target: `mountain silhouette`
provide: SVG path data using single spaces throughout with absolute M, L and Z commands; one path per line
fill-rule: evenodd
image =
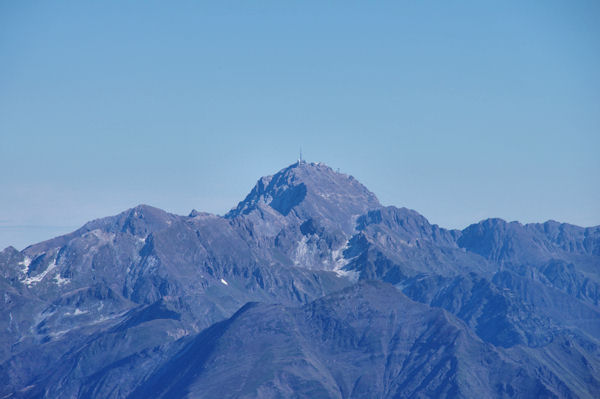
M 527 225 L 490 218 L 460 230 L 443 229 L 413 210 L 381 205 L 375 195 L 350 175 L 338 173 L 324 164 L 300 161 L 258 181 L 246 198 L 224 216 L 194 211 L 187 215 L 176 215 L 142 204 L 116 215 L 91 221 L 74 232 L 18 250 L 9 247 L 0 252 L 0 398 L 88 398 L 323 397 L 330 398 L 497 397 L 600 398 L 600 226 L 584 228 L 554 221 Z

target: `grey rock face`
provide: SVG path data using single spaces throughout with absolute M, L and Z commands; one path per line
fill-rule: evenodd
M 395 284 L 415 276 L 432 274 L 450 276 L 471 272 L 491 276 L 497 267 L 477 254 L 465 251 L 457 246 L 456 239 L 460 233 L 456 231 L 450 231 L 431 224 L 422 216 L 414 211 L 392 207 L 386 207 L 368 212 L 357 219 L 357 233 L 351 237 L 344 252 L 345 263 L 343 270 L 356 273 L 363 279 L 378 279 Z
M 225 218 L 233 218 L 258 212 L 272 213 L 272 210 L 284 217 L 292 217 L 299 220 L 318 219 L 323 225 L 333 228 L 340 228 L 345 232 L 352 232 L 354 228 L 353 219 L 369 210 L 380 206 L 377 197 L 351 176 L 337 173 L 326 165 L 302 162 L 298 162 L 281 171 L 275 175 L 261 178 L 248 196 L 234 209 L 227 214 Z
M 143 204 L 112 217 L 91 221 L 73 233 L 31 246 L 20 252 L 10 247 L 0 253 L 0 397 L 45 398 L 210 397 L 577 397 L 600 397 L 600 237 L 600 227 L 585 228 L 554 222 L 524 225 L 491 218 L 460 231 L 441 228 L 411 209 L 381 206 L 372 193 L 350 176 L 340 174 L 325 165 L 299 162 L 259 181 L 246 199 L 224 217 L 193 211 L 187 216 L 174 215 Z
M 498 263 L 507 265 L 524 264 L 537 265 L 553 259 L 581 259 L 585 265 L 597 265 L 600 258 L 600 227 L 584 228 L 554 221 L 549 221 L 542 224 L 529 224 L 523 225 L 517 222 L 508 223 L 500 219 L 487 219 L 477 224 L 471 225 L 464 230 L 458 240 L 459 246 L 481 255 Z M 598 270 L 592 267 L 591 271 L 597 274 Z

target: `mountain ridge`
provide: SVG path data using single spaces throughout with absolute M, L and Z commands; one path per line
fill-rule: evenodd
M 373 193 L 353 178 L 322 164 L 298 162 L 259 180 L 246 198 L 224 216 L 194 211 L 184 217 L 141 204 L 115 215 L 90 221 L 74 232 L 17 250 L 9 247 L 0 252 L 0 298 L 4 299 L 0 325 L 0 380 L 5 381 L 0 394 L 16 397 L 133 397 L 160 382 L 160 374 L 181 352 L 183 344 L 196 340 L 203 348 L 203 333 L 236 315 L 254 314 L 228 332 L 228 337 L 242 337 L 237 328 L 255 331 L 260 324 L 283 323 L 277 337 L 289 341 L 303 353 L 297 360 L 305 365 L 275 379 L 257 375 L 249 396 L 267 397 L 310 388 L 328 398 L 365 394 L 389 397 L 411 391 L 414 396 L 457 395 L 464 391 L 495 397 L 524 397 L 535 391 L 550 397 L 596 397 L 600 389 L 600 226 L 585 228 L 552 221 L 528 225 L 489 218 L 460 230 L 443 229 L 413 210 L 381 205 Z M 467 335 L 454 362 L 470 366 L 446 369 L 447 361 L 434 357 L 409 356 L 389 381 L 405 381 L 394 385 L 342 380 L 336 375 L 361 357 L 354 344 L 337 346 L 310 333 L 328 326 L 306 321 L 303 311 L 328 298 L 339 298 L 343 292 L 370 292 L 370 300 L 352 299 L 346 315 L 335 315 L 331 309 L 320 316 L 319 323 L 342 323 L 358 308 L 375 315 L 404 301 L 424 316 L 414 323 L 414 331 L 421 331 L 434 315 L 445 314 Z M 483 346 L 506 372 L 505 377 L 488 375 L 486 384 L 479 383 L 470 371 Z M 323 368 L 327 352 L 335 349 L 348 355 L 348 364 Z M 440 371 L 412 386 L 406 373 L 423 367 Z M 523 390 L 506 380 L 520 366 L 523 379 Z M 374 335 L 399 328 L 397 321 L 368 330 Z M 271 365 L 288 364 L 284 353 L 272 353 Z M 431 330 L 431 348 L 442 350 L 442 339 Z M 320 345 L 319 353 L 304 348 L 312 339 Z M 413 342 L 397 331 L 399 345 Z M 200 371 L 199 381 L 211 381 L 208 371 Z M 289 335 L 291 327 L 302 324 L 301 333 Z M 257 311 L 271 305 L 275 316 Z M 245 376 L 251 369 L 242 367 L 235 372 Z M 261 352 L 253 352 L 248 361 L 256 361 Z M 483 387 L 493 381 L 497 386 L 490 391 Z M 213 386 L 223 397 L 232 394 Z M 370 392 L 365 384 L 378 388 Z

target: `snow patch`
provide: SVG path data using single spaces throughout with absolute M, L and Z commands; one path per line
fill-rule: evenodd
M 23 260 L 24 261 L 18 262 L 18 265 L 22 266 L 22 273 L 26 275 L 28 273 L 29 267 L 31 263 L 32 259 L 27 256 L 25 256 Z
M 354 282 L 358 281 L 360 276 L 360 272 L 358 271 L 344 270 L 343 268 L 351 262 L 352 258 L 349 259 L 345 258 L 343 254 L 346 249 L 348 249 L 349 241 L 348 239 L 345 244 L 336 250 L 332 251 L 332 258 L 334 266 L 333 271 L 340 277 L 344 277 L 349 279 Z
M 303 236 L 301 240 L 298 242 L 298 246 L 296 247 L 294 259 L 294 263 L 296 266 L 301 264 L 301 260 L 305 259 L 307 257 L 308 249 L 308 245 L 307 247 L 308 240 L 307 236 Z
M 175 339 L 176 340 L 184 336 L 187 336 L 188 334 L 187 330 L 180 328 L 177 329 L 173 331 L 167 331 L 167 335 Z
M 346 240 L 345 244 L 339 248 L 331 252 L 331 255 L 334 267 L 333 268 L 334 271 L 342 268 L 350 261 L 346 259 L 345 259 L 343 254 L 346 249 L 348 249 L 349 241 L 350 240 Z
M 52 272 L 56 267 L 56 259 L 54 259 L 50 265 L 43 272 L 36 276 L 32 277 L 28 277 L 21 280 L 22 283 L 29 286 L 34 285 L 38 283 L 44 279 L 48 273 Z
M 343 270 L 339 269 L 341 270 L 335 270 L 335 272 L 339 277 L 343 277 L 347 278 L 351 281 L 354 282 L 358 282 L 358 281 L 360 277 L 360 272 L 358 271 Z
M 220 281 L 221 283 L 227 286 L 228 286 L 228 283 L 225 279 L 221 278 Z
M 55 283 L 59 286 L 62 286 L 71 282 L 72 281 L 68 278 L 63 278 L 59 272 L 54 278 Z
M 64 313 L 64 316 L 77 316 L 89 313 L 88 311 L 82 311 L 82 310 L 78 308 L 77 307 L 73 313 L 69 312 Z
M 68 330 L 64 330 L 55 332 L 48 334 L 49 336 L 53 338 L 57 338 L 62 336 L 72 330 L 73 329 L 66 329 Z

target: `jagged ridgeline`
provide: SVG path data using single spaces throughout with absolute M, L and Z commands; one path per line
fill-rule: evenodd
M 9 247 L 0 252 L 0 398 L 438 398 L 442 397 L 517 398 L 600 398 L 600 227 L 584 228 L 552 221 L 525 225 L 493 218 L 456 231 L 433 225 L 414 210 L 381 205 L 373 193 L 349 175 L 338 173 L 325 165 L 301 161 L 259 181 L 245 199 L 223 217 L 195 211 L 182 217 L 143 204 L 115 216 L 92 221 L 72 233 L 30 246 L 22 251 Z

